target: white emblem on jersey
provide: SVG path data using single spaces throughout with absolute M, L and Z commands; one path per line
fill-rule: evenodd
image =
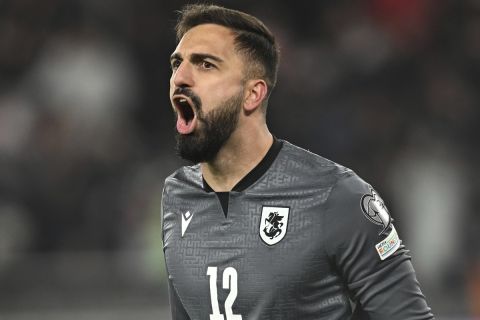
M 378 225 L 384 226 L 380 232 L 379 235 L 386 233 L 391 225 L 392 220 L 388 211 L 383 201 L 377 193 L 371 188 L 371 194 L 366 194 L 362 196 L 361 203 L 361 208 L 366 218 L 370 221 Z
M 181 225 L 182 231 L 182 237 L 183 237 L 186 230 L 188 226 L 192 219 L 193 215 L 193 214 L 190 213 L 190 211 L 185 212 L 187 213 L 182 213 L 182 221 Z
M 393 225 L 392 226 L 390 233 L 385 239 L 378 243 L 375 247 L 379 255 L 381 260 L 384 260 L 390 256 L 400 247 L 401 241 Z
M 277 207 L 263 206 L 261 218 L 260 223 L 260 230 L 259 230 L 261 239 L 268 245 L 273 245 L 277 243 L 283 239 L 287 231 L 287 228 L 289 216 L 289 207 Z

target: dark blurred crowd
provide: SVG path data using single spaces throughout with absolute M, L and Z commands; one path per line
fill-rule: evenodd
M 278 84 L 270 101 L 268 112 L 270 127 L 277 137 L 293 142 L 353 169 L 380 191 L 398 225 L 402 238 L 411 250 L 419 278 L 433 307 L 445 314 L 480 315 L 480 215 L 475 211 L 480 202 L 480 173 L 476 166 L 480 157 L 477 139 L 480 134 L 480 0 L 431 0 L 297 1 L 232 1 L 213 1 L 260 17 L 272 29 L 280 44 L 282 53 Z M 28 256 L 66 252 L 112 252 L 152 248 L 161 256 L 160 229 L 160 199 L 164 178 L 182 163 L 174 154 L 174 122 L 168 97 L 169 69 L 168 57 L 175 47 L 174 28 L 176 13 L 186 1 L 0 0 L 0 285 L 13 274 Z

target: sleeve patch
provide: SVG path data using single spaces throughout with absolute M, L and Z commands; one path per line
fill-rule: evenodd
M 380 231 L 379 235 L 386 233 L 390 226 L 392 221 L 391 217 L 383 201 L 377 193 L 371 188 L 370 189 L 371 193 L 363 195 L 361 199 L 361 208 L 363 212 L 365 217 L 371 222 L 378 225 L 382 226 L 384 228 Z
M 391 225 L 391 231 L 387 237 L 383 240 L 381 242 L 377 243 L 375 247 L 379 255 L 381 260 L 384 260 L 390 256 L 400 247 L 401 241 L 393 225 Z

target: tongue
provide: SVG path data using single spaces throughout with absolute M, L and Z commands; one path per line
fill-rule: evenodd
M 179 116 L 178 115 L 176 127 L 178 132 L 181 134 L 188 134 L 192 133 L 195 127 L 196 122 L 196 118 L 195 117 L 189 121 L 187 122 L 183 117 Z

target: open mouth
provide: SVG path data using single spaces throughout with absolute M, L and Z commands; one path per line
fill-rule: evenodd
M 182 134 L 187 134 L 191 133 L 194 129 L 196 120 L 195 113 L 192 103 L 188 98 L 182 96 L 178 96 L 173 99 L 174 105 L 178 115 L 177 122 L 177 131 Z
M 187 123 L 191 121 L 194 117 L 195 115 L 192 107 L 187 99 L 182 97 L 179 97 L 174 100 L 176 108 L 181 117 L 184 118 Z

